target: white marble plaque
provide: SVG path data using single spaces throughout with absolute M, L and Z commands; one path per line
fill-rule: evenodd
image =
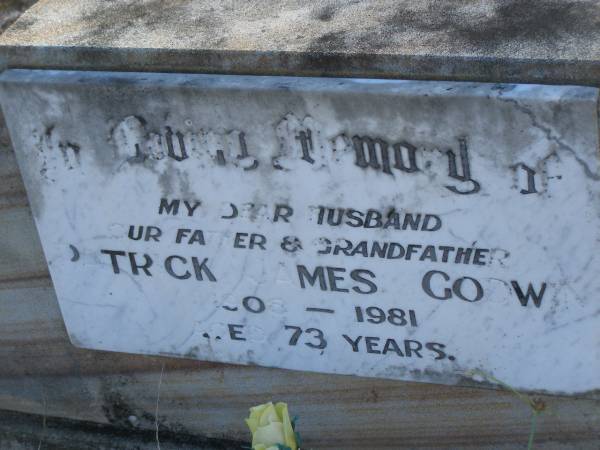
M 600 388 L 600 190 L 598 89 L 589 87 L 309 78 L 8 70 L 1 78 L 2 102 L 68 332 L 74 345 L 92 349 L 174 356 L 313 371 L 456 384 L 499 380 L 517 389 L 579 395 Z

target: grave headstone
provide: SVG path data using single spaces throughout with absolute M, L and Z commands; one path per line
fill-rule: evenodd
M 292 60 L 279 76 L 265 75 L 258 66 L 252 75 L 235 75 L 223 68 L 233 61 L 245 67 L 263 52 L 233 54 L 227 47 L 208 74 L 161 73 L 169 45 L 157 62 L 147 62 L 162 49 L 121 49 L 112 60 L 93 61 L 63 42 L 47 48 L 9 44 L 23 38 L 18 28 L 3 40 L 9 68 L 0 78 L 2 102 L 68 333 L 74 345 L 86 348 L 355 375 L 457 384 L 470 380 L 500 380 L 514 388 L 577 395 L 600 388 L 600 253 L 599 90 L 586 78 L 595 68 L 583 64 L 573 86 L 566 70 L 550 58 L 543 63 L 561 84 L 524 84 L 548 80 L 524 75 L 525 67 L 481 81 L 440 81 L 445 73 L 422 72 L 422 82 L 380 77 L 409 78 L 412 73 L 357 72 L 361 61 L 347 54 L 336 57 L 351 70 L 331 71 L 339 77 L 289 76 L 299 62 Z M 266 72 L 283 56 L 265 52 Z M 466 69 L 466 60 L 442 54 L 454 67 Z M 182 47 L 174 49 L 189 59 L 203 50 Z M 300 75 L 315 75 L 324 63 L 318 60 Z M 483 78 L 483 66 L 475 64 L 473 79 Z M 41 55 L 30 64 L 22 63 L 30 52 Z M 48 58 L 61 54 L 60 66 L 58 71 Z M 125 57 L 134 59 L 130 67 L 120 66 Z M 35 20 L 28 30 L 37 39 Z

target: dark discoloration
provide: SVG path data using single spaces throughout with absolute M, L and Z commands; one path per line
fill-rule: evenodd
M 333 4 L 329 4 L 322 7 L 315 11 L 314 16 L 317 20 L 326 22 L 332 20 L 335 14 L 336 10 L 335 6 Z
M 145 429 L 126 429 L 83 421 L 64 419 L 4 411 L 0 411 L 0 448 L 42 448 L 46 450 L 110 450 L 117 449 L 128 450 L 157 448 L 156 435 L 153 425 Z M 249 447 L 249 443 L 224 439 L 208 438 L 200 436 L 160 429 L 159 433 L 160 447 L 165 450 L 222 450 Z
M 360 50 L 393 50 L 394 40 L 402 33 L 409 31 L 426 36 L 439 33 L 439 41 L 452 48 L 454 52 L 468 51 L 491 52 L 501 47 L 533 45 L 540 46 L 550 46 L 566 37 L 580 35 L 583 30 L 600 30 L 597 5 L 575 1 L 540 0 L 534 4 L 517 0 L 496 3 L 492 14 L 467 19 L 462 8 L 469 7 L 469 1 L 439 2 L 429 9 L 415 9 L 411 2 L 397 2 L 396 8 L 376 26 L 358 32 L 351 28 L 326 33 L 316 37 L 309 48 L 312 51 L 346 52 Z M 330 6 L 325 6 L 315 17 L 320 20 L 331 20 L 335 10 Z
M 138 1 L 129 2 L 118 5 L 107 2 L 104 7 L 93 10 L 81 18 L 85 21 L 98 24 L 99 28 L 94 30 L 90 29 L 73 39 L 73 44 L 79 44 L 100 38 L 110 43 L 116 40 L 120 37 L 129 29 L 143 22 L 145 26 L 150 30 L 154 29 L 165 17 L 159 13 L 164 11 L 164 6 L 160 0 L 155 0 L 145 3 Z
M 396 12 L 384 25 L 391 31 L 400 31 L 404 29 L 420 30 L 425 33 L 440 32 L 447 34 L 449 40 L 457 48 L 461 47 L 465 49 L 479 48 L 488 51 L 512 44 L 525 44 L 530 42 L 536 45 L 552 45 L 567 35 L 579 35 L 581 31 L 598 29 L 600 23 L 597 18 L 597 5 L 575 1 L 538 0 L 534 4 L 517 0 L 496 3 L 493 14 L 477 20 L 466 21 L 464 16 L 458 9 L 456 4 L 465 2 L 440 2 L 437 8 L 427 14 L 400 7 Z M 364 36 L 367 40 L 373 36 Z
M 78 144 L 70 142 L 66 142 L 66 147 L 72 150 L 76 155 L 80 153 L 81 148 Z
M 44 133 L 44 135 L 47 137 L 45 138 L 50 138 L 55 127 L 55 126 L 53 123 L 52 125 L 46 126 Z
M 10 26 L 23 12 L 38 0 L 5 0 L 0 3 L 0 33 Z M 26 28 L 32 24 L 32 20 L 25 19 L 14 25 L 16 26 Z
M 129 428 L 134 428 L 129 418 L 131 416 L 135 416 L 137 415 L 133 408 L 129 406 L 129 404 L 120 393 L 111 389 L 111 386 L 105 386 L 102 402 L 102 410 L 106 418 L 111 425 L 126 429 Z
M 172 435 L 191 437 L 193 435 L 186 427 L 179 423 L 172 421 L 165 417 L 154 415 L 155 411 L 150 411 L 142 409 L 135 405 L 135 401 L 125 397 L 122 393 L 123 389 L 130 385 L 135 385 L 139 382 L 133 377 L 129 376 L 120 376 L 110 382 L 104 382 L 102 385 L 102 410 L 107 420 L 112 426 L 122 430 L 154 429 L 157 425 L 157 418 L 160 434 L 164 433 Z
M 26 30 L 32 25 L 35 23 L 34 19 L 27 17 L 25 17 L 20 20 L 16 21 L 13 25 L 11 20 L 7 20 L 1 29 L 2 30 L 9 27 L 12 23 L 12 29 L 18 31 Z
M 578 34 L 581 30 L 590 29 L 598 29 L 600 24 L 595 17 L 596 8 L 590 4 L 584 4 L 574 1 L 555 2 L 538 0 L 534 14 L 531 10 L 531 5 L 526 2 L 516 0 L 499 4 L 496 10 L 496 15 L 481 22 L 472 27 L 458 27 L 455 35 L 472 45 L 482 45 L 486 48 L 494 48 L 508 41 L 512 42 L 553 43 L 565 34 Z
M 330 32 L 318 37 L 313 43 L 309 50 L 316 51 L 321 51 L 325 52 L 334 51 L 346 48 L 346 41 L 345 39 L 346 33 L 342 31 L 335 32 Z

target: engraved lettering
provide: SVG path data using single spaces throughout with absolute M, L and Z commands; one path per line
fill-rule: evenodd
M 544 281 L 541 285 L 540 289 L 536 293 L 535 289 L 531 283 L 528 284 L 527 291 L 525 294 L 518 282 L 513 280 L 511 284 L 517 296 L 520 303 L 523 307 L 527 307 L 530 297 L 535 305 L 538 309 L 540 307 L 547 285 Z
M 465 195 L 476 193 L 480 191 L 480 184 L 471 178 L 470 167 L 466 138 L 459 138 L 459 149 L 460 147 L 459 155 L 461 167 L 461 172 L 459 173 L 456 154 L 450 149 L 445 152 L 448 157 L 449 168 L 448 171 L 450 177 L 458 180 L 462 182 L 471 182 L 473 186 L 470 190 L 465 190 L 463 191 L 454 186 L 446 186 L 447 189 L 455 193 Z

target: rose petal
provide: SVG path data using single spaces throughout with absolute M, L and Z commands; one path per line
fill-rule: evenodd
M 266 403 L 250 408 L 250 416 L 246 420 L 247 425 L 250 429 L 251 433 L 254 433 L 258 427 L 260 418 L 264 410 L 268 407 L 269 403 Z
M 274 406 L 272 402 L 269 402 L 266 407 L 262 412 L 260 416 L 259 422 L 259 426 L 264 426 L 272 422 L 281 422 L 278 416 Z
M 285 438 L 283 431 L 283 424 L 280 422 L 271 422 L 269 425 L 263 426 L 258 427 L 256 431 L 253 435 L 252 445 L 253 447 L 257 445 L 262 444 L 266 446 L 272 446 L 278 444 L 284 444 Z
M 283 425 L 283 429 L 285 440 L 285 445 L 291 448 L 291 450 L 297 450 L 297 443 L 295 438 L 295 434 L 293 429 L 289 415 L 288 409 L 288 405 L 283 402 L 278 402 L 275 406 L 279 416 L 281 418 Z
M 258 421 L 252 418 L 246 418 L 245 421 L 250 430 L 253 435 L 254 433 L 258 427 Z

